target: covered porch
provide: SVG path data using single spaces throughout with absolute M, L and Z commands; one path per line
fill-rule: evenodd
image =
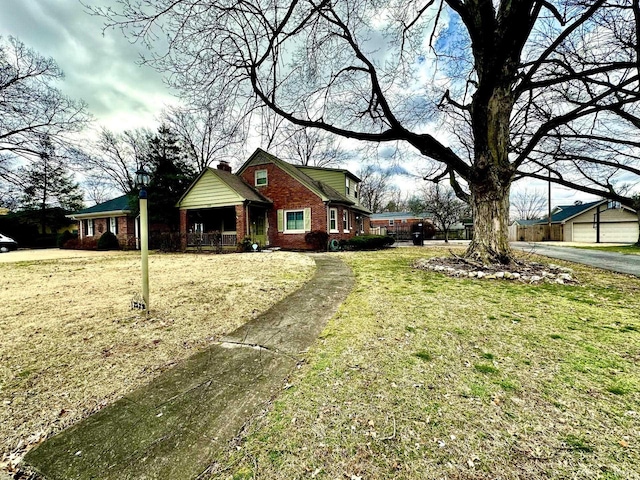
M 183 234 L 183 247 L 187 249 L 202 250 L 219 250 L 223 249 L 234 250 L 246 239 L 257 244 L 262 248 L 269 245 L 268 228 L 268 205 L 251 205 L 247 202 L 241 205 L 207 208 L 190 209 L 181 211 L 181 230 Z
M 238 233 L 235 207 L 230 206 L 206 209 L 195 209 L 186 211 L 186 248 L 207 248 L 236 247 L 238 243 Z

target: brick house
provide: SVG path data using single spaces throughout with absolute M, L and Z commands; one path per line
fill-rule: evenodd
M 78 236 L 80 240 L 91 239 L 96 240 L 106 232 L 109 231 L 115 234 L 122 246 L 133 246 L 135 242 L 137 227 L 135 218 L 131 216 L 132 213 L 129 207 L 129 197 L 125 195 L 76 212 L 67 217 L 78 222 Z
M 208 168 L 201 173 L 177 204 L 180 211 L 180 230 L 186 240 L 187 247 L 197 244 L 204 245 L 211 243 L 213 237 L 224 246 L 234 246 L 245 238 L 264 247 L 277 247 L 300 250 L 312 248 L 305 240 L 305 234 L 313 229 L 328 232 L 330 240 L 347 239 L 357 235 L 369 233 L 369 212 L 361 204 L 358 196 L 360 179 L 346 170 L 292 165 L 258 148 L 234 175 L 227 163 L 221 162 L 216 169 Z

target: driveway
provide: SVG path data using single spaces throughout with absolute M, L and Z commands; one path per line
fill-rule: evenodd
M 556 246 L 538 242 L 534 243 L 524 242 L 511 242 L 512 248 L 553 258 L 574 262 L 620 273 L 640 276 L 640 255 L 626 255 L 610 252 L 606 252 L 594 249 L 573 248 L 568 246 Z

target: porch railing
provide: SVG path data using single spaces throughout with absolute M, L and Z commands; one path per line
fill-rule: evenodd
M 237 246 L 237 236 L 236 232 L 215 232 L 211 233 L 187 233 L 187 247 L 218 247 Z

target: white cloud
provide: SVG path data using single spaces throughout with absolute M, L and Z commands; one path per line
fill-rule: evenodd
M 117 131 L 139 127 L 155 127 L 156 117 L 165 105 L 176 101 L 162 80 L 161 75 L 152 69 L 138 64 L 142 47 L 132 44 L 118 31 L 107 31 L 102 35 L 102 19 L 87 14 L 78 0 L 57 0 L 53 2 L 44 2 L 33 0 L 3 0 L 3 12 L 0 18 L 0 36 L 14 36 L 42 55 L 53 57 L 65 74 L 65 79 L 57 86 L 67 95 L 75 99 L 84 99 L 98 124 Z

